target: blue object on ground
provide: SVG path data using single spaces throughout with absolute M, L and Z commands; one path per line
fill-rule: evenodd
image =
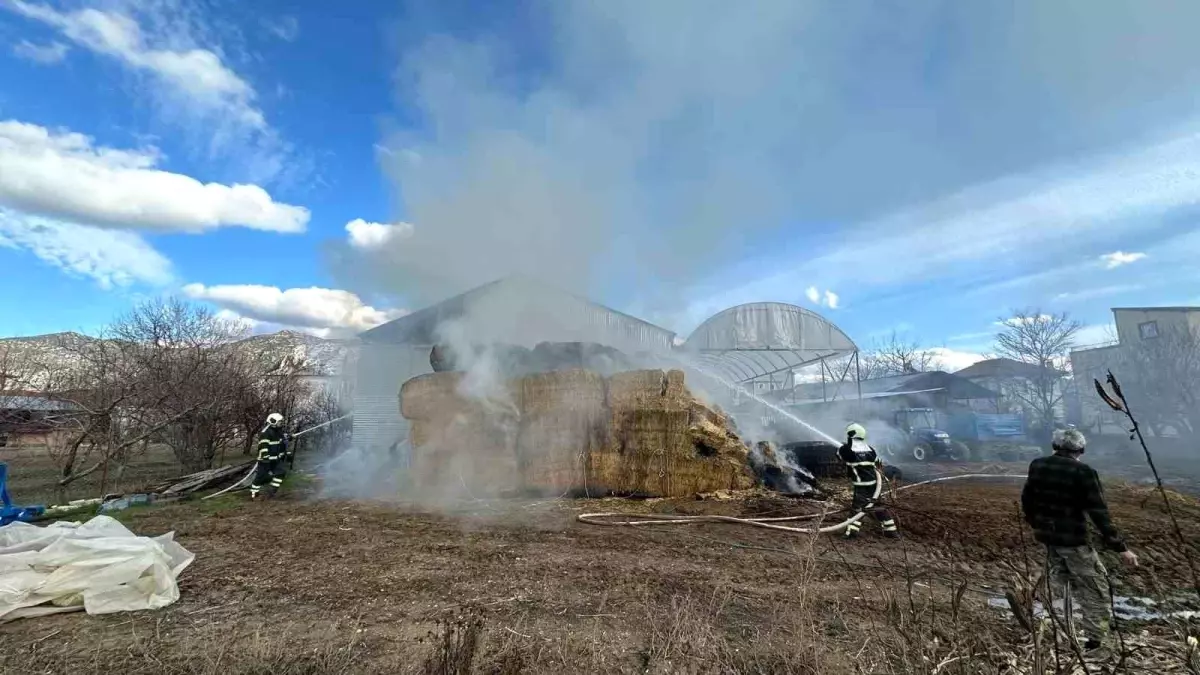
M 13 505 L 7 490 L 7 483 L 8 471 L 6 463 L 0 463 L 0 527 L 15 521 L 29 522 L 43 514 L 46 506 L 41 505 L 21 507 Z

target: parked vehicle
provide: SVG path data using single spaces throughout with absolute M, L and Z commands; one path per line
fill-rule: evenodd
M 955 440 L 965 442 L 969 449 L 971 456 L 978 458 L 993 457 L 1002 461 L 1018 461 L 1037 456 L 1041 451 L 1037 445 L 1032 445 L 1028 436 L 1024 416 L 1020 413 L 984 413 L 966 411 L 950 415 L 948 419 L 948 431 Z
M 910 459 L 920 462 L 942 459 L 961 461 L 968 457 L 968 449 L 965 444 L 952 440 L 950 434 L 939 428 L 936 412 L 931 408 L 907 408 L 893 411 L 892 428 L 876 435 L 872 444 L 884 457 L 896 459 Z M 872 432 L 869 425 L 868 432 Z

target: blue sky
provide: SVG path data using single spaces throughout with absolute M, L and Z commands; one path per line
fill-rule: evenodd
M 95 329 L 138 299 L 173 292 L 271 328 L 292 326 L 325 335 L 354 332 L 506 273 L 534 274 L 685 333 L 707 316 L 736 303 L 775 299 L 817 309 L 863 344 L 895 330 L 945 350 L 955 365 L 986 349 L 998 317 L 1019 306 L 1069 312 L 1089 325 L 1080 341 L 1102 340 L 1110 306 L 1199 304 L 1200 120 L 1194 113 L 1200 75 L 1200 45 L 1189 32 L 1200 16 L 1196 3 L 1161 1 L 1152 13 L 1136 2 L 916 2 L 872 7 L 800 0 L 604 2 L 235 3 L 224 0 L 0 0 L 0 335 Z

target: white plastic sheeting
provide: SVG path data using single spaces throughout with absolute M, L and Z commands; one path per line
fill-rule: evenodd
M 174 532 L 155 537 L 138 536 L 109 516 L 97 516 L 83 524 L 59 522 L 44 527 L 18 522 L 0 528 L 0 622 L 54 613 L 84 610 L 90 615 L 163 608 L 179 599 L 177 577 L 196 557 L 173 540 Z

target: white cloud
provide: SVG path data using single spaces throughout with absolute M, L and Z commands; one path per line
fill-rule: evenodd
M 976 352 L 956 350 L 943 347 L 938 347 L 927 350 L 939 368 L 949 372 L 953 372 L 963 369 L 988 358 L 986 355 Z
M 968 342 L 986 338 L 994 337 L 995 332 L 991 331 L 981 331 L 977 332 L 972 332 L 954 335 L 948 338 L 948 342 Z
M 0 208 L 0 246 L 26 250 L 45 262 L 59 268 L 73 276 L 94 279 L 102 288 L 125 287 L 138 283 L 164 285 L 172 281 L 172 267 L 170 262 L 135 233 L 107 230 L 21 214 Z
M 194 282 L 184 287 L 183 292 L 189 297 L 211 303 L 238 316 L 265 323 L 322 331 L 326 334 L 363 331 L 407 314 L 405 310 L 381 310 L 364 304 L 358 296 L 347 291 L 312 287 L 285 289 L 262 285 L 224 285 L 208 286 Z
M 52 27 L 75 45 L 114 60 L 149 84 L 148 97 L 164 120 L 184 129 L 191 153 L 206 160 L 221 158 L 233 161 L 232 168 L 252 182 L 292 178 L 308 169 L 293 157 L 292 149 L 267 122 L 254 87 L 227 64 L 218 47 L 202 48 L 198 42 L 213 42 L 216 32 L 203 24 L 200 13 L 171 0 L 146 3 L 123 1 L 109 2 L 106 9 L 86 8 L 69 11 L 26 0 L 0 0 L 0 7 Z
M 267 31 L 276 37 L 287 42 L 291 42 L 297 39 L 299 35 L 299 21 L 293 16 L 288 15 L 272 19 L 263 19 L 262 24 Z
M 839 295 L 827 289 L 823 292 L 815 286 L 811 286 L 806 289 L 805 294 L 809 301 L 819 306 L 824 306 L 833 309 L 837 309 L 840 301 Z
M 1060 293 L 1056 295 L 1054 299 L 1060 301 L 1075 301 L 1075 302 L 1109 296 L 1139 290 L 1144 287 L 1137 284 L 1115 284 L 1113 285 L 1086 288 L 1079 291 Z
M 1074 346 L 1078 348 L 1101 345 L 1117 341 L 1117 334 L 1115 324 L 1111 323 L 1083 326 L 1074 336 Z
M 348 222 L 345 227 L 351 246 L 358 249 L 372 249 L 380 247 L 395 239 L 406 237 L 412 235 L 413 227 L 410 223 L 400 222 L 393 224 L 388 224 L 365 221 L 361 218 Z
M 3 5 L 28 18 L 42 22 L 59 30 L 64 36 L 83 47 L 116 59 L 129 68 L 151 74 L 191 102 L 231 116 L 235 122 L 254 128 L 265 128 L 266 124 L 263 114 L 254 104 L 255 91 L 248 83 L 225 65 L 219 55 L 207 49 L 163 49 L 150 46 L 138 22 L 126 14 L 89 8 L 68 12 L 61 12 L 50 6 L 18 0 L 9 0 Z
M 1090 238 L 1142 231 L 1149 218 L 1200 204 L 1200 132 L 1188 131 L 1157 144 L 1073 164 L 1052 166 L 972 187 L 947 197 L 864 223 L 838 238 L 851 244 L 837 244 L 798 267 L 736 287 L 723 294 L 719 304 L 732 304 L 774 294 L 776 289 L 794 287 L 799 279 L 821 279 L 825 284 L 886 287 L 941 278 L 972 279 L 1006 270 L 1017 271 L 1012 265 L 1013 254 L 1020 252 L 1022 261 L 1073 259 Z M 1140 258 L 1140 254 L 1119 252 L 1118 265 Z M 1053 269 L 1038 275 L 1058 273 Z
M 1050 321 L 1054 318 L 1048 314 L 1042 314 L 1037 316 L 1015 317 L 1008 318 L 994 322 L 995 325 L 1001 327 L 1008 327 L 1023 324 L 1030 324 Z
M 93 139 L 78 133 L 50 130 L 39 126 L 11 120 L 0 122 L 0 203 L 21 210 L 103 226 L 168 231 L 198 232 L 231 225 L 278 232 L 303 232 L 310 216 L 308 209 L 276 202 L 258 185 L 202 183 L 193 178 L 153 168 L 161 156 L 152 148 L 128 151 L 93 145 Z
M 1140 252 L 1127 253 L 1122 251 L 1116 251 L 1111 253 L 1105 254 L 1099 257 L 1104 261 L 1107 269 L 1112 269 L 1144 259 L 1147 254 Z
M 65 44 L 56 41 L 43 45 L 35 44 L 27 40 L 23 39 L 12 46 L 13 55 L 38 64 L 50 65 L 62 62 L 65 58 L 70 48 Z

